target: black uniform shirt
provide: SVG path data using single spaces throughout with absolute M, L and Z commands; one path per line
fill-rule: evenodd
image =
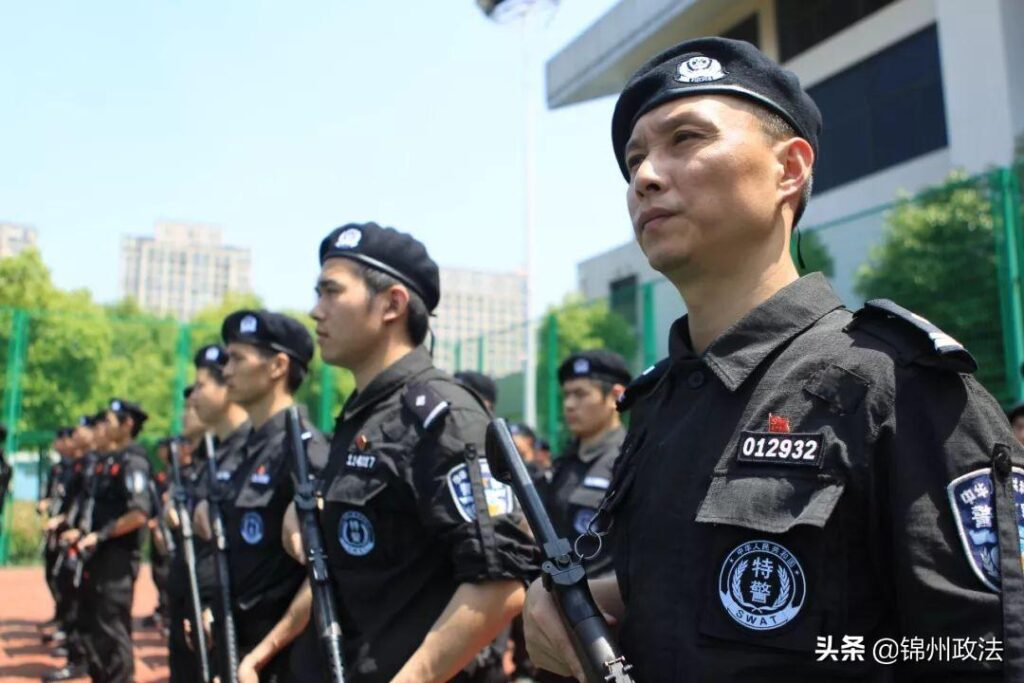
M 294 496 L 292 457 L 286 439 L 286 411 L 281 410 L 260 427 L 249 432 L 244 447 L 244 460 L 237 468 L 230 482 L 230 497 L 221 504 L 228 545 L 232 596 L 236 606 L 245 611 L 261 606 L 276 612 L 282 603 L 286 606 L 305 577 L 305 569 L 286 553 L 282 545 L 282 525 L 284 513 Z M 327 445 L 322 435 L 303 419 L 303 428 L 314 435 L 307 448 L 312 471 L 318 472 L 326 462 Z
M 545 489 L 545 504 L 557 532 L 574 544 L 580 535 L 586 533 L 610 483 L 613 467 L 626 433 L 625 428 L 619 427 L 607 432 L 594 442 L 580 448 L 579 440 L 574 440 L 564 454 L 555 461 L 550 482 Z M 586 561 L 587 574 L 593 577 L 611 570 L 611 555 L 603 545 L 601 552 L 595 557 Z M 597 549 L 592 541 L 588 540 L 578 546 L 581 553 L 588 554 Z
M 240 478 L 234 476 L 245 459 L 245 445 L 252 426 L 246 421 L 223 440 L 215 440 L 216 459 L 218 479 L 215 491 L 223 501 L 234 497 L 232 493 L 233 484 L 237 494 Z M 205 541 L 196 536 L 195 542 L 196 550 L 197 580 L 202 598 L 206 601 L 213 599 L 218 589 L 215 559 L 215 540 Z M 194 494 L 198 500 L 208 500 L 211 493 L 210 471 L 208 460 L 204 458 L 196 472 Z
M 699 357 L 690 348 L 686 317 L 676 322 L 670 336 L 670 357 L 627 390 L 624 404 L 637 403 L 608 500 L 614 522 L 614 564 L 626 607 L 620 639 L 640 681 L 673 681 L 914 680 L 985 679 L 999 662 L 954 661 L 937 649 L 942 638 L 1003 639 L 1001 597 L 981 579 L 983 568 L 970 560 L 971 543 L 999 542 L 995 536 L 964 539 L 951 499 L 961 499 L 958 478 L 969 475 L 981 532 L 995 531 L 990 508 L 1013 502 L 1007 472 L 1023 460 L 999 406 L 968 373 L 956 372 L 966 354 L 949 336 L 925 333 L 926 322 L 909 314 L 889 315 L 869 304 L 856 318 L 844 309 L 822 276 L 815 273 L 787 286 L 727 330 Z M 873 645 L 881 637 L 921 639 L 922 660 L 886 667 L 873 663 Z M 847 637 L 864 639 L 863 662 L 818 654 L 827 637 L 838 652 Z M 1007 527 L 1011 552 L 1002 568 L 1019 596 L 1018 533 L 1012 520 Z M 1001 498 L 995 502 L 989 477 L 999 468 Z
M 350 397 L 340 414 L 331 446 L 330 464 L 323 477 L 324 505 L 320 518 L 342 627 L 347 680 L 358 681 L 389 681 L 416 650 L 461 583 L 508 579 L 526 579 L 536 571 L 536 550 L 522 528 L 511 489 L 491 478 L 482 447 L 489 415 L 473 396 L 448 375 L 434 368 L 428 353 L 422 347 L 411 352 L 376 377 L 364 390 Z M 476 500 L 486 500 L 487 516 L 477 516 Z M 313 675 L 305 680 L 321 680 L 323 675 Z
M 145 451 L 140 445 L 133 443 L 121 450 L 103 455 L 97 463 L 95 471 L 98 477 L 92 529 L 98 532 L 111 525 L 119 518 L 132 510 L 139 510 L 149 517 L 152 509 L 149 484 L 150 464 Z M 136 554 L 140 552 L 141 542 L 146 529 L 144 524 L 137 530 L 102 542 L 96 552 L 115 548 Z

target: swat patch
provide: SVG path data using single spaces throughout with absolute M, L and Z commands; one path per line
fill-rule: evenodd
M 798 559 L 781 544 L 764 540 L 756 540 L 739 545 L 728 554 L 722 564 L 718 585 L 720 601 L 724 609 L 735 622 L 746 629 L 763 632 L 779 628 L 796 618 L 804 604 L 806 596 L 806 577 Z
M 584 534 L 588 533 L 589 527 L 596 514 L 596 510 L 591 508 L 581 508 L 576 511 L 573 520 L 573 529 L 579 534 Z
M 757 464 L 821 467 L 823 460 L 822 453 L 823 435 L 819 433 L 787 433 L 742 431 L 737 442 L 737 461 L 744 463 Z
M 1001 582 L 999 541 L 997 532 L 994 493 L 990 467 L 973 471 L 956 478 L 946 488 L 964 550 L 972 569 L 986 587 L 996 592 L 1000 592 Z M 1024 468 L 1012 467 L 1014 502 L 1022 562 L 1024 565 Z
M 452 500 L 461 517 L 468 522 L 476 521 L 476 510 L 472 487 L 472 482 L 468 465 L 464 463 L 453 467 L 447 474 L 447 481 Z M 479 459 L 479 463 L 482 482 L 489 513 L 492 517 L 511 513 L 514 509 L 514 495 L 512 489 L 492 476 L 486 459 Z
M 371 552 L 375 545 L 375 536 L 372 524 L 367 516 L 360 512 L 353 510 L 349 510 L 344 513 L 339 520 L 338 533 L 339 542 L 347 554 L 359 557 L 364 556 Z
M 240 530 L 241 537 L 247 544 L 254 545 L 260 543 L 264 535 L 264 525 L 261 515 L 256 511 L 247 511 L 243 516 L 241 521 Z

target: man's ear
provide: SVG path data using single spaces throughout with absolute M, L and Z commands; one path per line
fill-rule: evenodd
M 276 381 L 287 375 L 288 365 L 290 362 L 288 355 L 282 352 L 277 352 L 270 360 L 269 366 L 271 379 Z
M 409 302 L 409 293 L 405 286 L 396 284 L 391 286 L 382 296 L 384 308 L 383 311 L 383 322 L 391 322 L 401 317 L 407 310 Z
M 811 176 L 814 160 L 814 152 L 811 146 L 804 138 L 794 137 L 776 144 L 776 151 L 781 170 L 778 183 L 780 198 L 784 201 L 796 200 L 795 207 L 799 200 L 804 187 Z
M 614 384 L 609 392 L 609 396 L 613 399 L 613 403 L 617 405 L 619 400 L 625 391 L 625 386 L 621 384 Z

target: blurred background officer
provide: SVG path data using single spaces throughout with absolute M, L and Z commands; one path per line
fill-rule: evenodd
M 98 423 L 105 435 L 106 454 L 99 463 L 103 471 L 98 473 L 92 530 L 79 541 L 80 552 L 93 554 L 87 565 L 80 609 L 83 622 L 89 674 L 95 681 L 132 682 L 134 667 L 131 613 L 134 585 L 139 569 L 142 536 L 152 508 L 149 491 L 150 465 L 146 452 L 135 440 L 148 416 L 136 403 L 114 398 Z
M 971 375 L 977 364 L 962 346 L 922 318 L 885 300 L 870 301 L 857 314 L 846 310 L 821 273 L 799 276 L 790 252 L 792 232 L 809 198 L 821 113 L 796 79 L 747 42 L 707 37 L 682 43 L 651 59 L 629 80 L 616 105 L 612 126 L 614 152 L 627 185 L 627 204 L 637 240 L 649 263 L 677 287 L 689 311 L 670 330 L 669 356 L 628 387 L 620 406 L 632 409 L 630 427 L 603 509 L 612 528 L 615 577 L 590 581 L 597 602 L 618 621 L 620 641 L 637 681 L 1024 681 L 1024 576 L 1022 572 L 1019 491 L 1024 490 L 1024 449 L 1015 440 L 998 405 Z M 527 638 L 533 662 L 564 674 L 574 658 L 548 594 L 535 583 L 528 599 Z M 917 657 L 908 645 L 892 667 L 875 661 L 873 647 L 881 638 L 936 643 L 968 638 L 1000 641 L 1000 658 Z M 826 646 L 847 647 L 847 637 L 864 637 L 864 660 L 831 655 Z
M 493 413 L 498 399 L 498 392 L 496 383 L 492 378 L 480 372 L 472 371 L 459 371 L 454 374 L 454 379 L 464 386 L 475 392 L 483 401 L 489 411 Z
M 557 532 L 574 544 L 580 536 L 588 533 L 589 526 L 611 481 L 612 468 L 625 436 L 616 404 L 632 377 L 620 354 L 601 349 L 573 353 L 558 368 L 558 378 L 562 391 L 564 421 L 572 439 L 565 451 L 553 464 L 550 482 L 545 489 L 545 503 Z M 585 562 L 589 577 L 597 576 L 610 570 L 610 554 L 602 541 L 600 552 L 594 536 L 579 543 L 579 551 L 589 557 Z
M 305 583 L 305 570 L 282 547 L 282 524 L 284 513 L 294 496 L 290 446 L 286 439 L 286 409 L 294 404 L 294 395 L 304 381 L 314 349 L 311 335 L 301 323 L 287 316 L 263 310 L 239 310 L 224 318 L 221 332 L 228 359 L 222 370 L 228 391 L 226 397 L 246 411 L 251 427 L 242 446 L 244 455 L 231 476 L 222 509 L 229 550 L 229 566 L 240 652 L 240 681 L 286 681 L 291 642 L 305 624 L 296 622 L 297 616 L 309 609 L 310 593 Z M 303 418 L 303 428 L 313 436 L 307 447 L 313 472 L 325 465 L 327 446 L 324 438 Z M 205 506 L 199 506 L 196 527 L 210 528 Z
M 1024 445 L 1024 404 L 1020 404 L 1011 409 L 1008 414 L 1008 418 L 1015 437 L 1020 442 Z
M 477 397 L 436 367 L 422 344 L 428 332 L 429 316 L 440 299 L 438 268 L 422 244 L 410 235 L 369 223 L 339 227 L 321 241 L 317 304 L 311 311 L 324 361 L 353 371 L 357 389 L 347 400 L 336 425 L 328 468 L 321 478 L 324 503 L 319 515 L 342 626 L 347 680 L 355 682 L 395 681 L 413 683 L 451 680 L 488 680 L 501 675 L 500 660 L 488 645 L 522 607 L 523 580 L 536 570 L 534 547 L 520 526 L 511 489 L 490 477 L 482 447 L 489 414 Z M 293 671 L 300 681 L 323 681 L 314 656 L 294 659 Z M 313 638 L 308 628 L 302 642 L 307 646 Z

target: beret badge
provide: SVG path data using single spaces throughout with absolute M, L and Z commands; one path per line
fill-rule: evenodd
M 715 59 L 698 54 L 683 61 L 678 65 L 676 80 L 686 83 L 697 83 L 717 81 L 725 77 L 720 63 Z
M 257 319 L 251 315 L 247 315 L 239 322 L 239 333 L 244 334 L 252 334 L 256 332 L 257 328 Z
M 339 234 L 335 243 L 335 248 L 346 249 L 351 249 L 356 247 L 360 242 L 362 235 L 361 231 L 356 228 L 350 228 Z

